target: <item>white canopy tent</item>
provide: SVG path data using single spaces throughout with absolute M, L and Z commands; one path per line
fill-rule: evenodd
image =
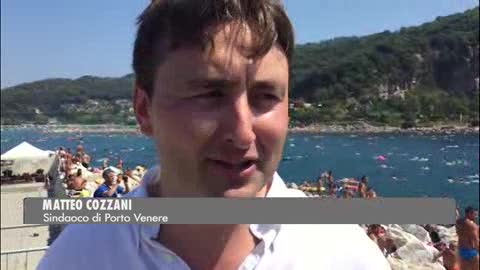
M 25 173 L 34 174 L 38 169 L 42 169 L 46 175 L 50 171 L 55 163 L 56 154 L 52 151 L 47 151 L 39 149 L 32 145 L 27 142 L 22 142 L 22 143 L 13 148 L 2 155 L 1 156 L 1 172 L 4 172 L 6 170 L 11 170 L 13 175 L 20 175 Z

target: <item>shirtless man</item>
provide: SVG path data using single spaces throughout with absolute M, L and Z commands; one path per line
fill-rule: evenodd
M 479 227 L 475 222 L 477 215 L 477 211 L 472 207 L 470 206 L 465 209 L 465 217 L 457 220 L 456 225 L 456 229 L 459 240 L 458 243 L 458 248 L 460 259 L 460 269 L 465 270 L 479 270 L 479 256 L 478 252 L 479 248 Z
M 367 188 L 368 180 L 366 176 L 362 176 L 362 177 L 359 184 L 358 189 L 360 199 L 361 198 L 366 198 L 367 196 Z
M 328 171 L 327 176 L 327 183 L 329 194 L 330 195 L 334 195 L 335 193 L 335 188 L 333 175 L 332 171 Z

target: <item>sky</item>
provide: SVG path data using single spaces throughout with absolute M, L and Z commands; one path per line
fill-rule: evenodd
M 1 88 L 27 82 L 49 78 L 76 78 L 86 75 L 109 77 L 119 77 L 132 72 L 131 64 L 133 43 L 135 35 L 135 21 L 137 16 L 148 4 L 151 0 L 90 0 L 76 1 L 54 0 L 1 0 Z M 283 0 L 285 7 L 295 29 L 297 43 L 315 42 L 342 36 L 362 36 L 387 30 L 394 31 L 403 27 L 419 25 L 433 20 L 437 17 L 465 11 L 478 5 L 478 0 Z

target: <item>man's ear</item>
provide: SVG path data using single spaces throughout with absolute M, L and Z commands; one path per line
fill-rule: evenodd
M 133 98 L 133 106 L 135 114 L 136 119 L 142 133 L 147 136 L 151 136 L 152 132 L 151 117 L 149 109 L 150 109 L 151 102 L 150 98 L 144 89 L 143 89 L 135 82 L 135 86 Z

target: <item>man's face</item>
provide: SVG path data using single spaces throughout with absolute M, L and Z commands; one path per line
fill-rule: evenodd
M 466 215 L 468 219 L 472 220 L 476 220 L 478 213 L 477 215 L 477 211 L 471 211 L 466 214 Z
M 116 177 L 114 172 L 109 172 L 107 175 L 106 179 L 105 179 L 107 184 L 111 184 L 115 182 L 115 179 Z
M 136 111 L 142 130 L 153 139 L 159 152 L 161 171 L 161 193 L 165 196 L 196 197 L 247 197 L 264 196 L 266 187 L 270 184 L 281 157 L 288 126 L 288 62 L 282 51 L 275 46 L 264 56 L 255 60 L 248 59 L 244 54 L 243 48 L 248 48 L 252 38 L 248 32 L 235 36 L 231 34 L 235 27 L 224 26 L 213 36 L 214 49 L 182 48 L 169 53 L 156 72 L 153 95 L 147 106 L 147 112 L 144 116 L 138 109 L 143 99 L 136 97 Z

